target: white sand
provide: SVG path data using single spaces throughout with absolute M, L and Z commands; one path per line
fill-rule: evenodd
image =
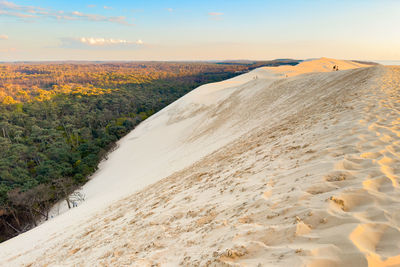
M 120 146 L 101 166 L 100 170 L 83 189 L 87 197 L 85 203 L 26 233 L 0 244 L 0 266 L 29 266 L 150 266 L 159 264 L 163 266 L 231 265 L 238 266 L 400 266 L 400 199 L 398 181 L 400 177 L 400 68 L 378 66 L 368 67 L 355 63 L 324 58 L 306 62 L 294 67 L 262 68 L 227 81 L 200 87 L 147 120 L 119 142 Z M 333 64 L 338 65 L 341 71 L 331 72 Z

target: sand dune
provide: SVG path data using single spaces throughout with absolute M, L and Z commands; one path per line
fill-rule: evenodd
M 400 266 L 400 196 L 399 191 L 400 163 L 400 67 L 366 66 L 351 62 L 323 58 L 318 60 L 304 62 L 295 67 L 261 68 L 227 81 L 200 87 L 149 119 L 120 142 L 120 146 L 101 167 L 100 171 L 83 190 L 88 196 L 87 203 L 0 245 L 0 266 L 234 266 Z M 338 65 L 341 71 L 332 72 L 332 65 Z
M 338 66 L 339 70 L 345 70 L 363 67 L 369 67 L 369 65 L 362 64 L 351 61 L 347 61 L 327 58 L 324 57 L 317 60 L 313 60 L 305 61 L 296 66 L 284 65 L 277 67 L 270 67 L 264 68 L 278 75 L 282 76 L 286 76 L 290 77 L 299 75 L 301 74 L 317 72 L 332 72 L 334 66 Z

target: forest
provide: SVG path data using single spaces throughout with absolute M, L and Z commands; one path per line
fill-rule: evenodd
M 58 201 L 69 198 L 74 191 L 85 183 L 96 170 L 99 163 L 115 145 L 116 141 L 125 135 L 146 118 L 200 85 L 227 79 L 261 65 L 268 65 L 268 62 L 256 62 L 244 64 L 232 63 L 226 64 L 222 63 L 186 62 L 81 63 L 61 63 L 14 63 L 0 64 L 0 242 L 10 238 L 35 227 L 38 221 L 48 219 L 50 208 Z

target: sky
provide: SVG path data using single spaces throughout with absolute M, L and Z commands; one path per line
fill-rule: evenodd
M 285 0 L 200 0 L 111 0 L 92 1 L 80 0 L 58 1 L 42 0 L 0 0 L 0 61 L 97 60 L 215 60 L 295 58 L 297 59 L 325 57 L 344 59 L 377 60 L 400 60 L 400 0 Z

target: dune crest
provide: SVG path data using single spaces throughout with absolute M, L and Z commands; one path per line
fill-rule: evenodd
M 334 66 L 337 66 L 339 70 L 346 70 L 350 69 L 366 67 L 370 67 L 371 66 L 352 61 L 344 60 L 340 60 L 323 57 L 318 59 L 312 60 L 304 61 L 299 64 L 294 66 L 286 65 L 275 67 L 264 67 L 268 70 L 279 75 L 284 76 L 290 77 L 295 76 L 302 74 L 316 72 L 332 72 Z
M 400 67 L 367 66 L 352 62 L 322 58 L 297 65 L 274 68 L 261 68 L 221 83 L 206 85 L 198 88 L 149 119 L 125 138 L 91 183 L 85 189 L 90 199 L 86 205 L 66 213 L 16 238 L 0 244 L 0 265 L 9 266 L 27 265 L 32 266 L 54 265 L 69 266 L 346 266 L 400 266 L 400 199 L 399 194 L 400 164 Z M 98 192 L 106 187 L 111 196 L 98 196 Z M 332 71 L 332 65 L 338 65 L 341 71 Z M 136 156 L 137 151 L 143 152 L 142 158 Z

